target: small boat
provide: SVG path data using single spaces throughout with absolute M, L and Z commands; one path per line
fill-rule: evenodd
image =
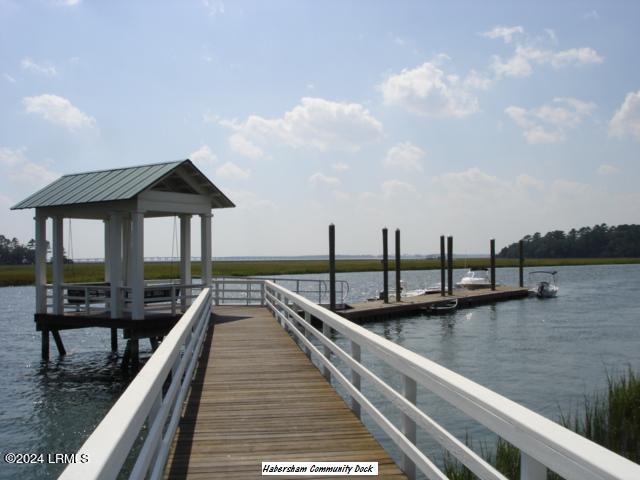
M 529 273 L 530 283 L 533 286 L 529 289 L 530 293 L 535 295 L 539 298 L 551 298 L 556 297 L 559 289 L 556 280 L 557 271 L 534 271 Z
M 491 280 L 489 276 L 489 272 L 487 268 L 476 267 L 472 267 L 467 273 L 461 280 L 460 282 L 456 283 L 457 287 L 469 289 L 491 288 Z
M 441 302 L 435 303 L 424 308 L 424 312 L 430 314 L 440 314 L 449 313 L 457 309 L 458 303 L 458 299 L 449 299 Z

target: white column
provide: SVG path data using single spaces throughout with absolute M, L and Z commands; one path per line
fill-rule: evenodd
M 110 273 L 110 307 L 111 319 L 122 318 L 122 304 L 121 295 L 122 277 L 121 273 L 122 265 L 122 215 L 119 213 L 111 213 L 109 221 L 109 265 L 108 269 Z
M 212 282 L 212 271 L 211 254 L 212 252 L 211 237 L 212 213 L 201 214 L 201 243 L 202 283 L 207 286 L 211 286 Z
M 132 304 L 132 319 L 137 320 L 144 319 L 144 212 L 136 211 L 131 214 L 132 219 L 131 238 L 131 257 L 129 260 L 129 265 L 131 270 Z
M 52 264 L 53 274 L 53 313 L 58 315 L 63 314 L 64 309 L 63 304 L 63 290 L 62 285 L 64 282 L 64 270 L 63 272 L 64 262 L 63 233 L 63 217 L 54 215 L 53 220 Z
M 110 228 L 110 222 L 108 218 L 103 220 L 104 228 L 104 282 L 110 282 L 110 235 L 111 237 Z
M 35 240 L 36 244 L 35 249 L 35 275 L 36 297 L 36 313 L 46 313 L 47 309 L 46 304 L 47 300 L 46 283 L 46 250 L 46 223 L 47 217 L 40 213 L 36 209 L 35 226 Z
M 191 271 L 191 215 L 180 215 L 180 222 L 180 283 L 183 285 L 190 284 L 192 280 Z M 191 304 L 191 300 L 189 297 L 191 293 L 190 289 L 181 288 L 182 299 L 181 303 L 183 308 L 182 310 L 185 311 L 185 307 Z
M 129 215 L 123 216 L 122 225 L 123 260 L 122 275 L 123 286 L 129 286 L 132 284 L 130 263 L 131 255 L 131 219 Z

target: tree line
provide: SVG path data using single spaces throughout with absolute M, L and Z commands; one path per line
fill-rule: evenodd
M 16 237 L 10 239 L 0 234 L 0 265 L 10 265 L 31 264 L 35 264 L 35 240 L 33 239 L 29 240 L 26 244 L 22 244 Z M 63 256 L 64 263 L 69 263 L 73 262 L 64 255 Z M 50 252 L 50 244 L 47 240 L 46 244 L 47 252 Z
M 640 257 L 640 225 L 627 225 L 609 226 L 603 223 L 592 227 L 583 227 L 577 230 L 573 229 L 566 233 L 560 230 L 550 231 L 543 236 L 538 232 L 524 237 L 524 253 L 527 258 L 586 258 L 609 257 Z M 519 254 L 517 242 L 503 248 L 497 256 L 504 258 L 517 258 Z

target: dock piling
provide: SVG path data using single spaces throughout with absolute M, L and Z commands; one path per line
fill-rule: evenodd
M 395 272 L 396 294 L 396 302 L 401 302 L 401 260 L 400 237 L 400 229 L 396 229 L 395 234 Z
M 495 291 L 496 284 L 495 267 L 496 269 L 495 258 L 495 239 L 490 239 L 490 269 L 491 287 L 491 291 Z
M 441 280 L 440 282 L 441 296 L 445 297 L 446 293 L 446 282 L 445 271 L 446 267 L 445 252 L 445 236 L 441 234 L 440 239 L 440 276 Z
M 384 304 L 389 303 L 388 274 L 388 230 L 386 227 L 382 229 L 383 249 L 383 298 Z
M 329 224 L 329 272 L 330 294 L 330 310 L 335 312 L 336 308 L 336 270 L 335 247 L 335 228 L 334 224 Z
M 118 343 L 117 332 L 117 328 L 111 328 L 111 351 L 115 354 L 118 350 Z
M 41 354 L 42 358 L 43 361 L 48 362 L 49 360 L 49 330 L 45 329 L 42 329 L 42 350 Z
M 519 240 L 519 285 L 522 289 L 524 286 L 524 271 L 523 273 L 524 265 L 524 244 L 523 240 Z
M 448 277 L 448 295 L 453 295 L 453 237 L 448 235 L 447 239 L 447 243 Z
M 59 355 L 63 356 L 66 355 L 66 351 L 63 344 L 61 337 L 58 330 L 51 330 L 51 333 L 54 339 Z

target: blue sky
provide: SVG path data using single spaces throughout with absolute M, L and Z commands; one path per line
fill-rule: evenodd
M 404 252 L 418 253 L 436 252 L 440 234 L 454 234 L 459 253 L 484 253 L 492 236 L 500 247 L 530 233 L 596 224 L 639 223 L 640 66 L 637 60 L 639 2 L 461 2 L 269 1 L 100 2 L 85 0 L 0 1 L 0 233 L 26 240 L 33 235 L 32 212 L 8 212 L 9 207 L 63 173 L 191 158 L 237 205 L 236 209 L 215 212 L 213 255 L 286 255 L 326 253 L 326 225 L 336 223 L 338 253 L 379 253 L 381 227 L 402 228 Z M 74 256 L 101 256 L 102 229 L 97 222 L 73 222 Z M 146 255 L 170 255 L 172 220 L 147 221 Z M 194 253 L 199 253 L 195 220 Z

